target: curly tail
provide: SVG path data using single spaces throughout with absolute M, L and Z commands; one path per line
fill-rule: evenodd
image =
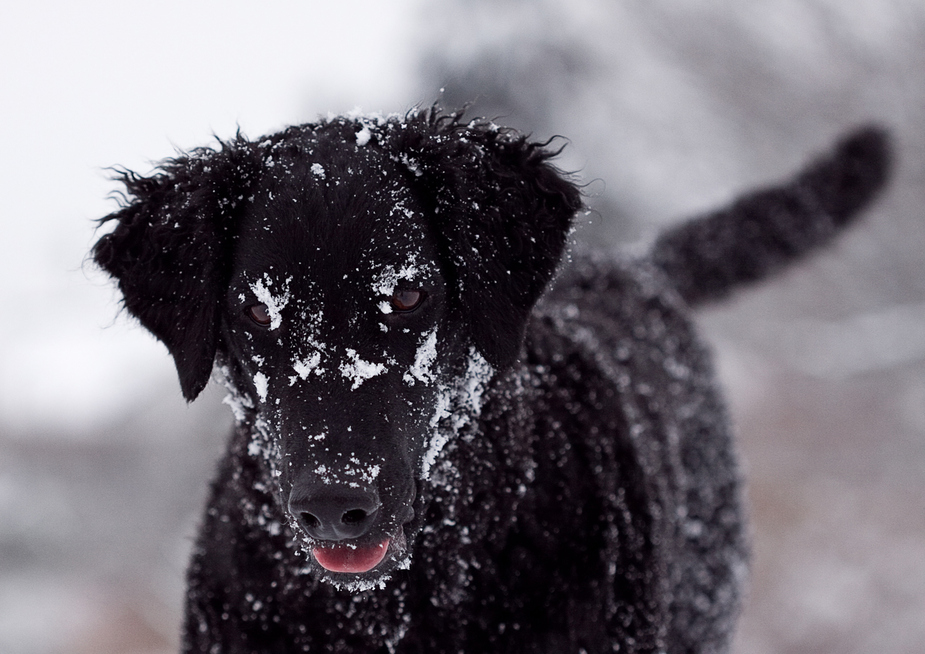
M 832 153 L 817 160 L 786 184 L 748 194 L 727 208 L 693 219 L 663 233 L 656 241 L 651 252 L 652 259 L 669 277 L 683 298 L 692 306 L 723 298 L 739 285 L 767 277 L 803 255 L 828 243 L 868 205 L 885 185 L 891 169 L 891 152 L 888 134 L 877 126 L 867 126 L 854 131 L 837 144 Z

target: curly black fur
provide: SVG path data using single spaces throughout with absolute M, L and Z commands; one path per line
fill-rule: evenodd
M 95 245 L 94 258 L 120 284 L 126 308 L 166 345 L 175 359 L 184 395 L 192 401 L 215 369 L 228 388 L 238 423 L 220 467 L 190 566 L 183 652 L 330 652 L 473 653 L 726 652 L 748 567 L 739 478 L 724 407 L 715 387 L 711 363 L 689 320 L 689 307 L 762 277 L 831 239 L 884 184 L 889 158 L 883 133 L 864 129 L 791 181 L 663 234 L 647 259 L 628 261 L 579 256 L 548 291 L 581 200 L 577 186 L 550 163 L 556 153 L 509 130 L 431 109 L 401 117 L 351 117 L 298 126 L 256 141 L 238 138 L 171 159 L 150 177 L 122 173 L 128 199 L 107 220 L 116 226 Z M 346 546 L 361 554 L 387 549 L 381 562 L 362 572 L 325 561 L 319 550 Z

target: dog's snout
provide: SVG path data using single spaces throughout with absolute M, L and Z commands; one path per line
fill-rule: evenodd
M 339 541 L 357 538 L 365 534 L 374 522 L 380 506 L 378 494 L 375 490 L 367 490 L 345 486 L 333 486 L 329 485 L 314 489 L 294 488 L 290 496 L 289 511 L 309 536 L 316 539 L 326 541 Z

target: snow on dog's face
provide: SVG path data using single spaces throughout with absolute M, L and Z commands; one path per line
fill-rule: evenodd
M 355 590 L 381 582 L 391 570 L 409 563 L 411 545 L 422 524 L 427 491 L 462 431 L 475 426 L 491 376 L 511 366 L 518 356 L 528 315 L 560 259 L 572 216 L 580 205 L 578 191 L 548 164 L 552 153 L 516 134 L 484 122 L 462 123 L 459 116 L 433 111 L 386 118 L 353 117 L 294 127 L 254 143 L 240 137 L 217 150 L 201 149 L 169 161 L 151 178 L 124 173 L 128 202 L 108 219 L 119 222 L 93 249 L 97 263 L 119 280 L 127 309 L 167 345 L 175 361 L 185 397 L 192 401 L 207 383 L 215 361 L 231 395 L 230 404 L 252 439 L 247 451 L 264 469 L 263 489 L 273 495 L 308 557 L 311 572 Z
M 408 542 L 421 524 L 420 486 L 451 436 L 450 409 L 459 403 L 457 388 L 475 383 L 477 392 L 488 380 L 490 367 L 471 347 L 457 320 L 448 320 L 447 285 L 424 209 L 404 181 L 408 174 L 381 154 L 349 145 L 313 144 L 296 156 L 268 148 L 269 167 L 242 216 L 225 304 L 224 357 L 230 366 L 229 381 L 245 406 L 256 413 L 256 431 L 250 452 L 261 459 L 278 486 L 272 489 L 315 569 L 331 581 L 357 588 L 408 562 Z

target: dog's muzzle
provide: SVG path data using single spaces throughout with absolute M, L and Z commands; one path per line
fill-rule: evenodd
M 317 543 L 311 551 L 317 563 L 330 572 L 343 573 L 365 573 L 379 565 L 389 553 L 393 538 L 386 536 L 375 538 L 364 538 L 369 534 L 382 508 L 377 490 L 342 484 L 318 484 L 313 486 L 296 486 L 292 489 L 288 507 L 291 514 L 305 533 Z

